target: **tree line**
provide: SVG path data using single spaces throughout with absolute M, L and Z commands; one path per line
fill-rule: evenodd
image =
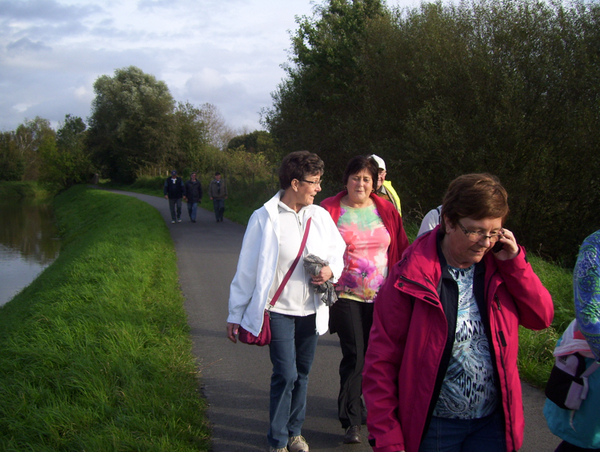
M 33 180 L 55 185 L 58 189 L 67 188 L 74 184 L 86 182 L 95 174 L 118 183 L 129 184 L 142 176 L 166 176 L 174 168 L 184 175 L 196 170 L 200 174 L 212 171 L 227 171 L 242 178 L 268 175 L 263 154 L 273 161 L 279 159 L 269 133 L 260 131 L 238 135 L 227 124 L 216 107 L 207 103 L 198 107 L 186 102 L 175 102 L 166 84 L 135 66 L 115 70 L 114 76 L 101 76 L 94 83 L 95 96 L 87 123 L 81 118 L 67 114 L 55 132 L 48 120 L 38 117 L 26 121 L 15 130 L 0 133 L 0 181 Z
M 485 171 L 497 175 L 508 189 L 511 209 L 508 225 L 529 249 L 571 266 L 581 240 L 599 227 L 600 217 L 600 63 L 600 3 L 576 1 L 565 5 L 557 1 L 511 0 L 477 0 L 455 3 L 423 3 L 417 8 L 391 9 L 378 0 L 328 0 L 314 8 L 313 16 L 298 18 L 284 80 L 273 93 L 273 106 L 263 111 L 262 120 L 281 148 L 310 148 L 324 157 L 330 178 L 337 181 L 350 156 L 375 152 L 386 160 L 389 177 L 401 195 L 404 210 L 424 212 L 440 204 L 448 183 L 459 174 Z

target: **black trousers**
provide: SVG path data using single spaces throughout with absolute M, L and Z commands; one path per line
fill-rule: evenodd
M 344 298 L 340 298 L 330 309 L 330 331 L 338 334 L 343 357 L 339 367 L 340 381 L 340 389 L 338 399 L 338 416 L 343 428 L 356 425 L 361 425 L 363 407 L 362 394 L 362 374 L 369 335 L 373 320 L 373 303 L 360 302 Z

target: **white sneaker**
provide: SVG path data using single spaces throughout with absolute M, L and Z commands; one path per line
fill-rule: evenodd
M 289 452 L 309 452 L 309 447 L 304 437 L 300 435 L 298 436 L 294 436 L 289 438 L 288 444 L 288 448 Z
M 174 224 L 175 222 L 175 220 L 172 220 L 171 223 Z

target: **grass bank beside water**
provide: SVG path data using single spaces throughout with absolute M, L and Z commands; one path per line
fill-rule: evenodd
M 178 278 L 174 247 L 163 219 L 154 208 L 133 198 L 77 186 L 57 196 L 55 209 L 63 239 L 61 255 L 34 282 L 0 310 L 0 451 L 97 451 L 120 450 L 165 451 L 208 451 L 210 434 L 205 415 L 205 404 L 198 391 L 197 373 Z

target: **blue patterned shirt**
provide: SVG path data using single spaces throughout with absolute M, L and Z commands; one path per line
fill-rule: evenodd
M 488 339 L 485 333 L 485 327 L 474 295 L 473 286 L 475 266 L 464 269 L 460 269 L 448 266 L 449 273 L 457 283 L 459 293 L 456 330 L 452 353 L 447 371 L 443 381 L 438 401 L 432 414 L 438 417 L 456 419 L 477 419 L 492 414 L 496 407 L 497 390 L 494 381 L 494 370 L 491 358 Z
M 573 274 L 573 279 L 575 310 L 577 320 L 579 328 L 585 337 L 595 358 L 600 360 L 600 230 L 592 234 L 584 240 L 579 252 L 577 262 Z

